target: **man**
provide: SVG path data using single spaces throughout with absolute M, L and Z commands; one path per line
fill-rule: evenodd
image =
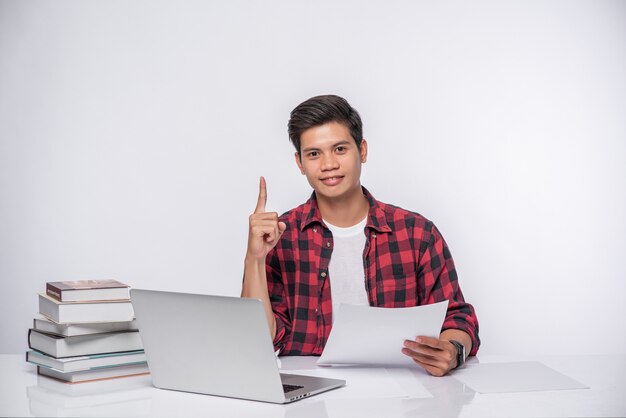
M 442 376 L 463 364 L 467 355 L 475 355 L 479 346 L 478 323 L 473 307 L 465 302 L 458 284 L 454 264 L 446 243 L 433 223 L 418 214 L 377 201 L 360 183 L 361 165 L 367 161 L 368 147 L 363 135 L 360 115 L 341 97 L 329 95 L 314 97 L 300 104 L 292 111 L 288 126 L 290 140 L 296 148 L 295 158 L 298 168 L 315 191 L 307 202 L 279 217 L 277 213 L 264 211 L 267 197 L 265 179 L 261 177 L 256 209 L 249 219 L 249 234 L 241 297 L 255 297 L 263 301 L 271 335 L 275 346 L 284 355 L 321 355 L 332 326 L 333 312 L 341 302 L 393 308 L 430 304 L 449 299 L 449 306 L 440 337 L 408 336 L 400 350 L 432 375 Z

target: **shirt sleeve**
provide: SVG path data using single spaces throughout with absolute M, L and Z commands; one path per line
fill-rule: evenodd
M 418 278 L 421 285 L 418 290 L 421 304 L 430 304 L 446 300 L 450 301 L 446 316 L 441 330 L 456 329 L 464 331 L 471 337 L 472 343 L 471 355 L 476 355 L 480 344 L 478 332 L 479 328 L 478 321 L 473 306 L 465 301 L 458 283 L 458 279 L 453 260 L 445 240 L 433 224 L 429 236 L 426 234 L 427 245 L 421 257 L 418 267 Z
M 291 321 L 289 315 L 284 286 L 281 272 L 280 263 L 276 248 L 271 250 L 266 259 L 266 274 L 270 301 L 276 321 L 276 335 L 273 342 L 275 350 L 282 350 L 291 332 Z

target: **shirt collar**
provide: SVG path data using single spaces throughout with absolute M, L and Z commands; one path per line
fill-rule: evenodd
M 369 207 L 368 218 L 365 226 L 371 228 L 379 232 L 391 232 L 392 230 L 386 220 L 384 211 L 380 204 L 369 192 L 364 186 L 362 190 L 369 203 Z M 310 198 L 303 206 L 304 220 L 301 225 L 301 231 L 303 231 L 310 225 L 314 223 L 318 223 L 326 227 L 322 219 L 321 213 L 318 207 L 315 192 L 313 192 Z

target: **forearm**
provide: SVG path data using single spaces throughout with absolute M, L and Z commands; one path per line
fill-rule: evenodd
M 480 345 L 478 322 L 473 306 L 463 301 L 460 291 L 455 295 L 448 296 L 449 302 L 449 308 L 442 328 L 446 330 L 454 330 L 458 332 L 462 332 L 470 337 L 471 343 L 469 345 L 472 349 L 467 351 L 468 355 L 476 355 Z M 461 342 L 460 338 L 458 341 Z
M 464 344 L 467 355 L 476 355 L 480 345 L 480 340 L 478 334 L 478 321 L 473 306 L 465 301 L 459 283 L 453 260 L 447 245 L 438 230 L 433 226 L 430 245 L 421 258 L 420 263 L 422 274 L 419 278 L 421 287 L 420 305 L 429 304 L 448 300 L 448 308 L 442 328 L 449 331 L 442 335 L 448 336 L 452 332 L 455 336 L 446 339 L 454 339 Z M 438 266 L 436 269 L 431 266 Z
M 263 303 L 270 333 L 273 341 L 276 335 L 276 320 L 272 308 L 269 296 L 265 264 L 263 260 L 253 259 L 246 257 L 244 268 L 244 276 L 242 288 L 241 297 L 260 299 Z

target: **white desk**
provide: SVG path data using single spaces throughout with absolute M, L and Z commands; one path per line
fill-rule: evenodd
M 432 416 L 457 417 L 524 416 L 528 417 L 559 416 L 626 416 L 626 399 L 623 380 L 626 369 L 626 356 L 507 357 L 503 356 L 482 356 L 473 360 L 483 363 L 531 360 L 540 362 L 587 385 L 591 389 L 497 394 L 479 394 L 466 387 L 452 376 L 436 378 L 421 372 L 412 373 L 413 378 L 420 382 L 431 394 L 431 398 L 390 398 L 342 399 L 340 389 L 331 394 L 321 394 L 286 406 L 162 390 L 151 387 L 150 376 L 143 376 L 74 385 L 68 385 L 36 374 L 34 366 L 26 363 L 23 355 L 0 355 L 0 416 L 188 416 L 239 417 L 303 417 L 328 418 L 353 416 L 368 417 L 423 417 Z M 314 368 L 314 358 L 283 358 L 283 370 Z

